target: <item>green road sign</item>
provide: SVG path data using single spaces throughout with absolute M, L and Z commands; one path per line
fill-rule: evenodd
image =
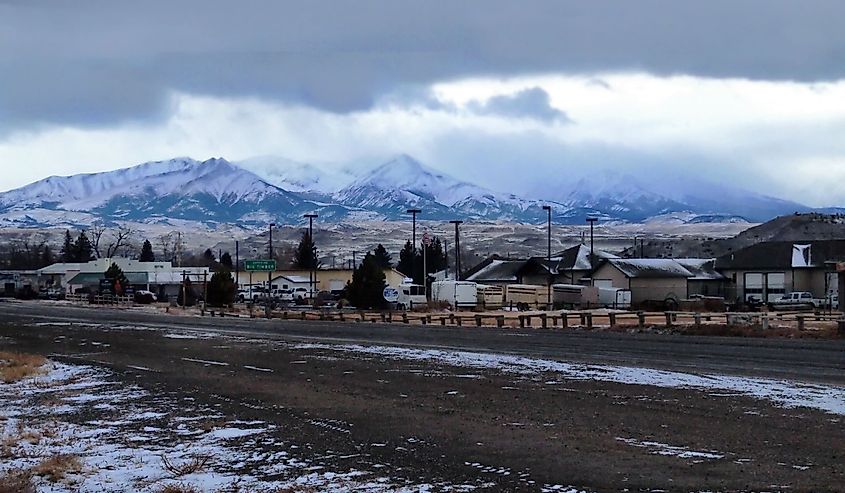
M 276 270 L 276 260 L 245 260 L 245 270 L 249 272 L 272 272 Z

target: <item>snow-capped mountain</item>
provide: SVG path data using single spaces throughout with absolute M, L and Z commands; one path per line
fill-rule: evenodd
M 558 197 L 563 204 L 576 211 L 592 211 L 602 217 L 633 222 L 640 222 L 668 214 L 679 213 L 689 214 L 689 222 L 716 222 L 743 219 L 753 222 L 763 222 L 780 215 L 809 210 L 806 206 L 793 202 L 754 193 L 734 187 L 708 182 L 700 179 L 666 176 L 662 176 L 647 180 L 630 174 L 603 171 L 577 179 L 570 187 L 558 187 L 563 191 Z
M 633 222 L 660 220 L 685 223 L 763 221 L 779 215 L 810 210 L 800 204 L 746 192 L 739 189 L 697 181 L 665 179 L 654 182 L 625 174 L 599 173 L 559 184 L 547 183 L 548 194 L 543 199 L 528 199 L 512 194 L 493 191 L 456 178 L 421 163 L 406 155 L 400 155 L 360 176 L 338 168 L 329 169 L 278 158 L 256 158 L 234 164 L 219 158 L 201 162 L 188 158 L 152 162 L 110 172 L 48 178 L 18 189 L 0 194 L 0 225 L 21 227 L 86 226 L 96 221 L 116 222 L 230 224 L 263 227 L 268 223 L 301 224 L 303 212 L 318 212 L 323 222 L 349 222 L 365 219 L 397 220 L 408 219 L 407 208 L 423 209 L 422 220 L 464 219 L 477 221 L 544 222 L 548 215 L 542 206 L 551 205 L 555 223 L 583 224 L 585 216 L 596 216 L 606 221 Z
M 122 220 L 127 221 L 152 222 L 164 219 L 178 219 L 209 223 L 242 223 L 275 221 L 286 222 L 298 220 L 302 213 L 314 210 L 324 210 L 327 216 L 345 215 L 349 208 L 329 204 L 316 204 L 288 191 L 270 184 L 253 174 L 222 159 L 211 159 L 201 162 L 188 158 L 180 158 L 171 160 L 146 163 L 133 167 L 110 172 L 48 178 L 19 189 L 0 194 L 0 213 L 7 223 L 15 224 L 15 218 L 23 225 L 52 225 L 48 218 L 47 224 L 39 224 L 38 217 L 56 217 L 56 211 L 84 213 L 107 222 Z
M 544 216 L 542 206 L 545 202 L 534 201 L 507 194 L 496 192 L 462 181 L 424 165 L 404 153 L 385 163 L 343 188 L 332 196 L 336 202 L 349 206 L 376 211 L 391 219 L 406 218 L 408 208 L 417 208 L 425 210 L 425 217 L 429 219 L 464 218 L 525 222 L 532 222 Z M 560 209 L 564 206 L 557 204 Z
M 330 194 L 340 189 L 353 181 L 357 177 L 350 170 L 334 166 L 330 169 L 322 169 L 312 164 L 300 162 L 276 156 L 262 156 L 235 162 L 236 166 L 252 172 L 268 183 L 292 192 L 314 192 L 322 194 Z

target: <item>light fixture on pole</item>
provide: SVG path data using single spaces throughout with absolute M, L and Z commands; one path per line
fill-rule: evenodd
M 460 245 L 459 225 L 464 222 L 461 220 L 453 220 L 449 223 L 454 224 L 455 228 L 455 280 L 460 281 L 461 266 Z
M 416 215 L 422 212 L 420 209 L 414 208 L 406 211 L 407 213 L 412 215 L 412 240 L 411 263 L 411 269 L 410 276 L 413 280 L 415 273 L 415 269 L 416 251 L 417 247 L 416 242 Z

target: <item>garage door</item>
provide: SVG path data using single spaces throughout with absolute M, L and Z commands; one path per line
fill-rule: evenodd
M 331 292 L 335 292 L 343 290 L 345 286 L 345 284 L 343 280 L 332 279 L 331 281 L 330 279 L 330 290 Z
M 785 273 L 769 273 L 766 275 L 767 285 L 766 293 L 767 293 L 767 301 L 773 301 L 782 298 L 786 292 L 785 279 Z
M 748 301 L 752 298 L 761 301 L 763 300 L 764 276 L 762 273 L 745 273 L 744 278 L 744 300 Z

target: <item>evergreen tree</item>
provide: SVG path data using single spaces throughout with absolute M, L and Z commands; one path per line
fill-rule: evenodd
M 209 247 L 203 254 L 203 262 L 204 266 L 208 267 L 212 267 L 216 262 L 216 258 L 212 250 Z
M 225 252 L 221 257 L 220 262 L 221 266 L 230 271 L 234 269 L 234 264 L 231 256 L 229 252 Z
M 73 251 L 74 249 L 75 262 L 87 262 L 94 259 L 94 251 L 93 246 L 90 241 L 85 232 L 83 230 L 78 237 L 74 245 Z
M 209 305 L 221 307 L 231 305 L 234 301 L 236 293 L 235 282 L 229 270 L 214 272 L 209 282 L 207 288 L 207 301 Z
M 345 296 L 353 306 L 363 309 L 375 309 L 384 308 L 387 303 L 383 296 L 383 292 L 386 285 L 384 272 L 373 254 L 368 252 L 360 266 L 353 273 L 353 277 L 351 282 L 347 284 Z
M 409 277 L 413 277 L 412 266 L 414 263 L 414 257 L 413 248 L 411 242 L 407 241 L 400 252 L 399 261 L 397 265 L 397 270 Z
M 392 267 L 392 259 L 390 255 L 382 244 L 378 244 L 378 245 L 374 251 L 374 256 L 377 263 L 384 269 L 388 269 Z
M 307 229 L 303 234 L 294 256 L 294 266 L 299 269 L 306 269 L 310 270 L 319 268 L 319 261 L 317 255 L 317 250 L 312 238 Z
M 155 262 L 155 255 L 152 248 L 152 245 L 149 240 L 145 240 L 142 247 L 141 253 L 139 259 L 142 262 Z
M 116 295 L 123 295 L 129 286 L 129 282 L 124 273 L 116 263 L 112 263 L 108 270 L 104 274 L 105 279 L 109 280 L 111 284 L 112 293 Z
M 197 299 L 196 293 L 194 291 L 190 278 L 186 278 L 177 296 L 177 304 L 181 306 L 195 306 Z
M 64 241 L 61 251 L 61 256 L 62 262 L 68 263 L 76 261 L 76 252 L 71 234 L 69 230 L 66 230 Z
M 40 255 L 40 261 L 41 267 L 52 265 L 55 261 L 51 248 L 47 245 L 44 245 Z

